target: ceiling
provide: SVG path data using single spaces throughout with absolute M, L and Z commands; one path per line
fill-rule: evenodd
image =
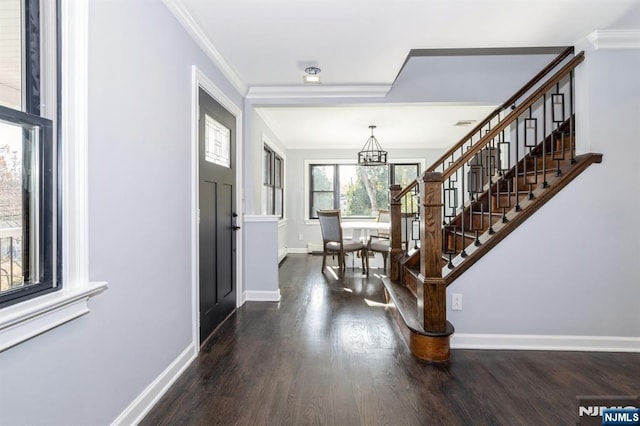
M 322 148 L 327 149 L 361 148 L 370 135 L 369 125 L 376 125 L 375 136 L 384 148 L 447 148 L 470 131 L 470 126 L 454 126 L 460 119 L 471 120 L 478 120 L 485 117 L 493 110 L 495 106 L 474 105 L 422 104 L 418 105 L 396 104 L 377 104 L 373 105 L 358 105 L 334 107 L 282 107 L 256 108 L 259 114 L 288 149 Z
M 481 56 L 467 55 L 466 74 L 439 81 L 439 77 L 460 73 L 458 68 L 439 67 L 434 60 L 451 61 L 450 56 L 439 56 L 436 49 L 489 48 L 572 45 L 596 30 L 613 28 L 640 29 L 640 0 L 261 0 L 163 0 L 169 8 L 187 17 L 190 24 L 215 52 L 214 56 L 233 81 L 251 94 L 252 90 L 269 88 L 270 93 L 286 92 L 293 88 L 309 89 L 309 96 L 275 102 L 253 100 L 260 114 L 287 148 L 322 147 L 360 147 L 368 135 L 368 124 L 379 125 L 376 135 L 385 148 L 405 146 L 442 147 L 452 144 L 461 130 L 451 124 L 464 119 L 479 119 L 506 98 L 489 97 L 486 83 L 475 83 L 476 90 L 466 98 L 457 89 L 473 75 L 487 75 L 495 85 L 515 91 L 545 64 L 522 71 L 512 56 L 505 65 L 481 74 L 476 69 Z M 371 86 L 392 87 L 387 95 L 376 98 L 320 99 L 312 89 L 302 83 L 304 68 L 310 66 L 321 67 L 322 89 Z M 416 56 L 404 64 L 413 49 L 429 49 L 429 57 Z M 458 96 L 429 96 L 429 93 L 454 91 Z M 515 76 L 505 85 L 500 84 L 512 70 Z

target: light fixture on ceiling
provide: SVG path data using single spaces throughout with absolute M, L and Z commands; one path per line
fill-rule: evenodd
M 363 166 L 374 166 L 387 164 L 387 151 L 384 151 L 375 137 L 373 132 L 376 127 L 375 125 L 370 125 L 371 135 L 365 143 L 362 149 L 358 154 L 358 165 Z
M 305 73 L 307 74 L 303 76 L 303 79 L 304 83 L 313 83 L 317 84 L 321 82 L 320 79 L 319 73 L 322 72 L 320 68 L 313 66 L 311 66 L 304 69 Z

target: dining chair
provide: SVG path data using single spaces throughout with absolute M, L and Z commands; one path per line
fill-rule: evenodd
M 386 272 L 387 259 L 391 249 L 390 240 L 391 229 L 388 234 L 371 235 L 367 242 L 366 252 L 381 253 L 383 260 L 383 270 Z M 409 229 L 407 225 L 415 215 L 414 213 L 401 213 L 401 240 L 403 249 L 406 249 L 408 242 L 410 238 L 408 232 Z M 367 257 L 367 272 L 369 268 Z
M 390 223 L 390 211 L 387 209 L 379 209 L 378 211 L 377 222 L 386 223 Z M 389 232 L 387 231 L 383 231 L 379 230 L 377 233 L 378 236 L 383 237 L 389 238 Z
M 341 219 L 340 210 L 318 210 L 317 212 L 322 234 L 323 242 L 323 253 L 322 272 L 324 272 L 326 265 L 326 260 L 327 254 L 338 254 L 338 259 L 340 275 L 342 277 L 345 269 L 345 254 L 348 252 L 360 252 L 361 256 L 363 273 L 366 269 L 365 267 L 366 249 L 366 245 L 359 241 L 344 239 L 341 224 Z

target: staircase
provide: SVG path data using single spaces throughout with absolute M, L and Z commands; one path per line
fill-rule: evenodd
M 455 328 L 446 320 L 446 288 L 590 165 L 602 161 L 602 154 L 576 154 L 574 95 L 574 70 L 584 59 L 583 52 L 574 56 L 573 48 L 568 48 L 543 69 L 530 81 L 450 149 L 421 176 L 404 188 L 396 185 L 391 187 L 391 257 L 389 277 L 383 279 L 388 299 L 411 352 L 418 358 L 433 362 L 444 362 L 450 359 L 450 340 Z M 402 229 L 411 229 L 413 243 L 403 247 Z M 407 219 L 407 211 L 414 209 L 413 217 Z M 411 225 L 402 226 L 402 220 L 411 220 Z

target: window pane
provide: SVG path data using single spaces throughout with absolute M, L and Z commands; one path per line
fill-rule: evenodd
M 264 201 L 266 206 L 265 211 L 266 214 L 274 214 L 273 198 L 273 194 L 274 188 L 270 186 L 265 186 L 264 188 L 265 192 L 264 197 Z
M 272 168 L 271 170 L 272 162 L 272 152 L 269 150 L 265 148 L 264 151 L 264 172 L 263 183 L 266 184 L 271 184 L 272 182 L 271 178 L 272 174 Z
M 364 216 L 371 217 L 377 215 L 377 211 L 381 208 L 387 208 L 388 202 L 388 166 L 373 166 L 361 167 L 353 165 L 342 165 L 339 167 L 340 183 L 340 203 L 344 216 Z
M 275 188 L 275 209 L 274 214 L 280 217 L 283 217 L 283 190 L 279 188 Z
M 21 0 L 0 0 L 0 105 L 21 110 L 22 88 L 22 58 L 21 54 L 22 50 L 21 29 Z
M 317 210 L 334 209 L 333 202 L 333 192 L 315 192 L 312 194 L 311 217 L 317 217 Z
M 231 141 L 230 136 L 230 130 L 222 124 L 210 116 L 205 113 L 205 160 L 212 163 L 227 167 L 231 167 L 230 160 Z
M 270 188 L 266 186 L 263 186 L 262 189 L 262 201 L 261 210 L 262 214 L 269 214 L 269 212 L 267 209 L 267 190 Z
M 398 184 L 404 187 L 410 183 L 414 179 L 418 176 L 419 170 L 419 164 L 397 164 L 393 165 L 394 169 L 394 184 Z
M 275 157 L 274 166 L 274 185 L 277 187 L 282 187 L 282 159 L 276 155 Z
M 312 184 L 312 191 L 333 191 L 334 173 L 334 165 L 311 165 Z
M 38 208 L 38 156 L 35 132 L 26 130 L 20 126 L 0 121 L 0 202 L 0 294 L 22 287 L 27 283 L 38 283 L 38 253 L 39 231 L 37 225 L 39 217 Z M 28 137 L 23 144 L 23 134 Z

